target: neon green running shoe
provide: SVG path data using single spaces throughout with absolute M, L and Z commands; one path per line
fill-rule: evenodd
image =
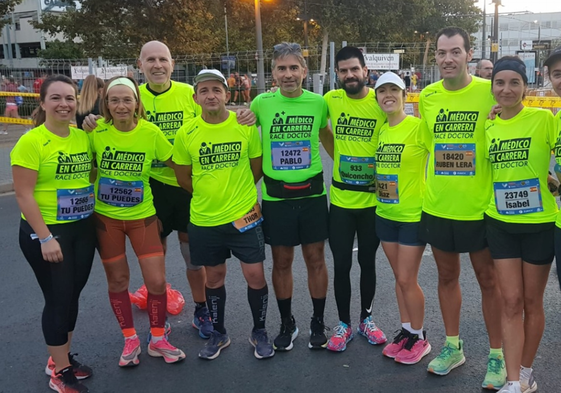
M 438 375 L 446 375 L 453 369 L 465 363 L 465 357 L 463 351 L 463 341 L 459 339 L 459 348 L 456 348 L 452 343 L 446 342 L 439 355 L 429 363 L 427 371 Z
M 484 380 L 482 384 L 483 388 L 494 390 L 499 390 L 506 382 L 507 372 L 506 374 L 505 361 L 503 355 L 495 356 L 491 356 L 491 354 L 488 358 L 487 372 Z

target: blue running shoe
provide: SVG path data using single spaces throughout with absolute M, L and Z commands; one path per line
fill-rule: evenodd
M 208 341 L 203 349 L 199 352 L 198 356 L 203 359 L 212 360 L 216 358 L 220 355 L 221 350 L 229 346 L 230 342 L 229 336 L 226 334 L 222 334 L 217 331 L 213 330 L 210 335 L 209 341 Z
M 275 353 L 273 347 L 269 341 L 266 329 L 264 328 L 262 329 L 254 329 L 251 334 L 249 341 L 254 348 L 254 356 L 258 359 L 263 359 L 272 357 Z
M 192 325 L 194 328 L 198 329 L 200 337 L 204 339 L 208 339 L 211 333 L 214 329 L 208 308 L 206 307 L 201 307 L 195 310 Z

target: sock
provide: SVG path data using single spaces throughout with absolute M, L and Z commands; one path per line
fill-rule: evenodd
M 253 289 L 248 286 L 247 295 L 253 318 L 254 325 L 254 329 L 264 329 L 265 325 L 268 303 L 268 287 L 266 284 L 263 288 L 259 289 Z
M 152 342 L 156 342 L 160 340 L 164 337 L 165 329 L 166 314 L 167 304 L 167 293 L 159 295 L 152 294 L 148 291 L 147 302 L 147 309 L 149 317 L 150 325 L 150 330 L 152 337 Z
M 226 294 L 225 286 L 224 285 L 218 288 L 213 289 L 206 287 L 206 291 L 207 303 L 210 313 L 213 324 L 214 330 L 215 330 L 222 334 L 226 334 L 226 331 L 224 325 Z
M 277 302 L 281 318 L 282 319 L 287 319 L 291 318 L 292 315 L 291 310 L 291 298 L 286 298 L 288 299 L 277 299 Z
M 313 309 L 313 316 L 323 321 L 324 313 L 325 308 L 326 298 L 317 299 L 312 297 Z
M 521 386 L 520 387 L 520 382 L 518 381 L 507 381 L 507 384 L 510 386 L 512 386 L 520 388 Z
M 530 366 L 530 368 L 527 368 L 523 366 L 521 366 L 520 369 L 520 379 L 525 381 L 529 380 L 530 377 L 533 370 Z
M 411 329 L 410 332 L 414 335 L 416 335 L 420 338 L 418 339 L 424 340 L 423 327 L 420 328 L 422 329 Z
M 128 290 L 117 293 L 113 292 L 109 292 L 109 297 L 111 306 L 119 324 L 125 338 L 129 337 L 136 334 L 134 327 L 134 322 L 133 320 L 131 303 L 129 295 Z
M 446 336 L 446 342 L 451 344 L 455 346 L 455 348 L 460 349 L 459 336 Z
M 197 311 L 204 307 L 206 307 L 206 303 L 202 302 L 195 302 L 195 310 Z
M 412 329 L 411 324 L 410 322 L 405 322 L 407 323 L 402 323 L 402 328 L 408 331 L 408 332 L 412 333 Z
M 503 352 L 502 348 L 490 348 L 489 357 L 492 357 L 496 358 L 500 357 L 504 358 Z

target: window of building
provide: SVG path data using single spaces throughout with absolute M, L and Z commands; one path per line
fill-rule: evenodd
M 38 52 L 40 51 L 41 47 L 39 42 L 34 42 L 36 43 L 24 43 L 20 44 L 20 49 L 21 57 L 24 58 L 34 58 L 38 57 Z

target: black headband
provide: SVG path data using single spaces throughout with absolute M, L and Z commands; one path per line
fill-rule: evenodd
M 526 72 L 526 68 L 525 64 L 520 61 L 515 60 L 511 59 L 500 59 L 494 66 L 492 74 L 492 81 L 494 81 L 495 77 L 498 72 L 508 70 L 516 72 L 520 74 L 525 84 L 529 83 L 528 82 L 528 78 Z

